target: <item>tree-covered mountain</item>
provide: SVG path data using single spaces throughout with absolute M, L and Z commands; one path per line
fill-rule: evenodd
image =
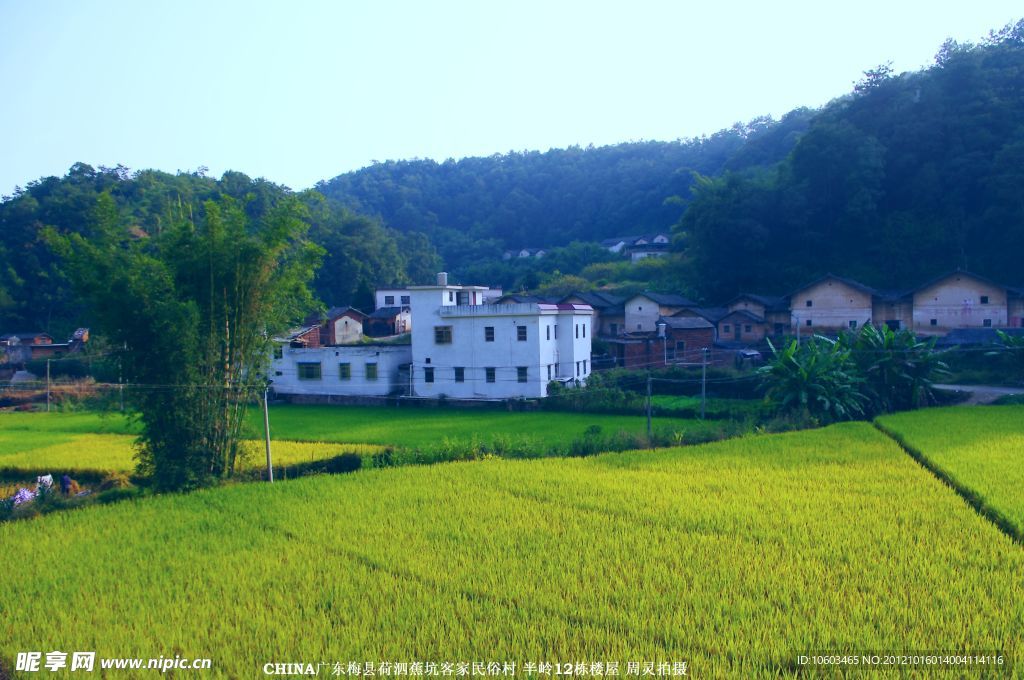
M 124 167 L 95 169 L 79 162 L 63 178 L 49 177 L 33 182 L 0 204 L 0 328 L 5 331 L 44 330 L 62 340 L 75 326 L 89 323 L 90 316 L 68 283 L 59 260 L 41 236 L 45 227 L 92 238 L 99 220 L 95 210 L 101 195 L 110 195 L 118 214 L 113 220 L 135 238 L 144 239 L 174 224 L 193 219 L 205 200 L 229 196 L 240 201 L 250 217 L 259 218 L 291 192 L 264 179 L 252 179 L 239 172 L 226 172 L 219 181 L 200 173 L 175 175 L 152 170 L 131 173 Z M 372 218 L 358 215 L 316 192 L 310 191 L 298 195 L 303 205 L 311 239 L 325 249 L 324 263 L 314 281 L 315 294 L 327 304 L 373 304 L 366 292 L 381 282 L 397 283 L 427 281 L 440 265 L 440 260 L 425 236 L 415 232 L 396 232 Z
M 639 142 L 600 147 L 556 149 L 443 161 L 417 160 L 383 162 L 318 183 L 317 190 L 358 212 L 380 216 L 387 225 L 401 231 L 413 230 L 427 233 L 451 270 L 459 274 L 482 261 L 499 259 L 504 249 L 565 246 L 574 241 L 595 241 L 616 236 L 669 230 L 680 216 L 682 204 L 665 199 L 687 195 L 695 172 L 711 176 L 729 167 L 746 167 L 777 162 L 788 153 L 813 113 L 800 108 L 776 122 L 767 116 L 702 138 L 669 142 Z
M 915 284 L 959 266 L 1011 284 L 1024 283 L 1024 29 L 1023 21 L 990 35 L 978 46 L 947 41 L 939 50 L 933 66 L 918 72 L 894 75 L 886 65 L 868 72 L 852 93 L 831 103 L 814 116 L 808 129 L 784 160 L 768 168 L 726 172 L 717 177 L 701 179 L 677 231 L 685 235 L 689 282 L 706 299 L 722 300 L 743 290 L 782 293 L 827 271 L 848 275 L 878 287 L 895 288 Z

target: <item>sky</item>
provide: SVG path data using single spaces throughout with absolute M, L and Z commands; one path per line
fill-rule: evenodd
M 624 1 L 374 1 L 0 0 L 0 196 L 43 176 L 63 176 L 73 163 L 190 172 L 205 166 L 214 177 L 232 169 L 300 189 L 377 161 L 416 158 L 448 159 L 517 151 L 697 137 L 767 113 L 777 118 L 797 106 L 817 107 L 850 91 L 863 72 L 889 60 L 897 73 L 929 66 L 943 40 L 974 41 L 1024 15 L 1018 1 L 935 2 L 862 0 L 853 2 Z

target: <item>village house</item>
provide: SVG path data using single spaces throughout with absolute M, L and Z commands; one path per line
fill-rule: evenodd
M 411 360 L 411 345 L 389 345 L 368 343 L 345 346 L 306 346 L 296 343 L 281 343 L 276 346 L 271 368 L 272 387 L 275 394 L 305 397 L 328 397 L 333 396 L 356 397 L 382 397 L 402 392 L 407 385 L 408 367 Z
M 628 299 L 624 304 L 625 333 L 652 332 L 657 331 L 656 324 L 659 318 L 672 316 L 688 308 L 696 307 L 692 301 L 680 295 L 645 292 Z
M 81 351 L 89 340 L 89 328 L 78 328 L 65 343 L 54 343 L 52 335 L 42 332 L 19 332 L 0 335 L 0 353 L 4 356 L 0 363 L 22 366 L 32 360 L 51 358 L 75 353 Z
M 411 287 L 413 320 L 411 393 L 416 396 L 473 399 L 539 398 L 546 397 L 548 383 L 553 380 L 584 382 L 591 372 L 591 340 L 593 336 L 593 311 L 588 305 L 527 302 L 500 304 L 483 302 L 483 287 L 448 285 L 446 274 L 440 273 L 436 285 Z
M 828 274 L 796 290 L 789 295 L 791 319 L 793 331 L 803 333 L 836 332 L 846 330 L 855 330 L 872 321 L 873 305 L 877 291 L 854 280 Z
M 956 271 L 944 275 L 923 284 L 911 291 L 913 330 L 920 335 L 944 334 L 954 329 L 977 328 L 1003 328 L 1011 325 L 1010 300 L 1015 297 L 1015 290 L 991 281 L 986 278 L 964 271 Z
M 370 337 L 385 337 L 404 334 L 411 331 L 411 313 L 409 305 L 402 306 L 380 307 L 370 314 L 364 327 L 365 334 Z
M 321 326 L 321 345 L 340 345 L 357 343 L 361 341 L 364 335 L 364 327 L 367 317 L 363 312 L 351 307 L 334 307 L 328 311 Z
M 625 297 L 599 291 L 591 292 L 575 292 L 568 295 L 558 301 L 563 304 L 582 304 L 589 305 L 594 311 L 593 325 L 599 337 L 614 337 L 625 331 Z
M 709 349 L 714 346 L 716 333 L 714 324 L 699 315 L 680 315 L 660 318 L 655 321 L 656 331 L 633 332 L 605 340 L 611 353 L 614 366 L 641 369 L 701 362 L 705 348 Z

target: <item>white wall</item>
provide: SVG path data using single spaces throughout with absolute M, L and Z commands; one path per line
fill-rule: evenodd
M 1007 323 L 1007 295 L 1005 289 L 984 282 L 962 273 L 949 276 L 934 284 L 916 292 L 913 297 L 913 315 L 914 331 L 921 333 L 945 333 L 952 329 L 959 328 L 1005 327 Z M 987 296 L 987 303 L 981 303 L 982 296 Z M 936 326 L 931 325 L 931 319 L 936 319 Z
M 871 294 L 856 288 L 836 279 L 830 278 L 798 291 L 791 296 L 792 323 L 794 328 L 799 324 L 801 333 L 814 332 L 821 330 L 851 330 L 850 321 L 856 322 L 856 330 L 871 321 L 873 298 Z M 811 320 L 811 326 L 807 325 L 807 320 Z M 809 300 L 812 306 L 806 305 Z
M 272 360 L 270 371 L 274 392 L 280 394 L 315 395 L 385 396 L 404 387 L 399 382 L 399 368 L 412 360 L 412 351 L 409 345 L 370 345 L 311 348 L 294 348 L 284 345 L 282 358 Z M 299 363 L 319 363 L 321 367 L 321 379 L 299 379 L 298 367 Z M 366 363 L 377 363 L 378 378 L 374 380 L 366 377 Z M 350 365 L 351 375 L 350 379 L 341 379 L 339 366 L 342 362 Z

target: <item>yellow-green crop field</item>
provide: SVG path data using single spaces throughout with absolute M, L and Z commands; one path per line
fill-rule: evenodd
M 66 473 L 115 471 L 130 472 L 135 469 L 135 437 L 130 435 L 15 431 L 0 431 L 0 469 L 21 470 L 44 473 L 51 472 L 58 475 Z M 377 445 L 319 442 L 274 441 L 271 446 L 274 467 L 285 467 L 332 458 L 344 452 L 368 456 L 385 448 Z M 244 469 L 265 467 L 265 444 L 261 441 L 243 441 L 239 469 Z
M 955 407 L 903 413 L 879 418 L 880 424 L 897 435 L 909 446 L 979 500 L 985 506 L 999 514 L 1012 524 L 1017 536 L 1024 538 L 1024 406 Z
M 753 436 L 700 446 L 573 459 L 495 460 L 372 470 L 269 484 L 236 485 L 183 495 L 149 497 L 0 525 L 0 542 L 9 561 L 0 580 L 0 662 L 9 668 L 19 650 L 95 650 L 99 657 L 179 655 L 214 659 L 204 677 L 257 678 L 266 662 L 501 661 L 530 662 L 687 661 L 693 677 L 761 677 L 797 673 L 796 656 L 809 653 L 1003 652 L 1007 663 L 1019 657 L 1024 626 L 1024 551 L 870 425 L 858 423 L 780 435 Z M 1020 675 L 1019 665 L 995 669 L 994 676 Z

